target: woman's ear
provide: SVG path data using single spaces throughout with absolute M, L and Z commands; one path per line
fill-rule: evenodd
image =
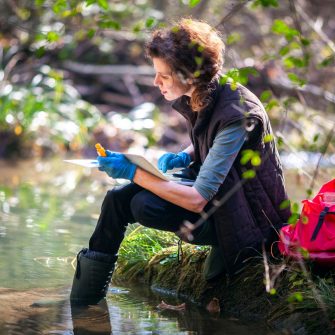
M 187 84 L 189 85 L 193 85 L 193 79 L 189 79 L 191 78 L 187 79 Z

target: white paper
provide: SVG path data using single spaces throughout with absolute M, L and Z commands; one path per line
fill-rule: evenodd
M 99 162 L 97 160 L 91 159 L 75 159 L 73 160 L 63 160 L 66 162 L 78 165 L 85 167 L 91 168 L 95 168 L 99 167 Z
M 169 178 L 162 173 L 151 163 L 145 158 L 144 157 L 140 155 L 127 153 L 123 153 L 125 157 L 129 159 L 130 161 L 138 166 L 144 170 L 164 180 L 169 181 Z

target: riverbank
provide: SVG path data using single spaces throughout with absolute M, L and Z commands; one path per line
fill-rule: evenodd
M 117 284 L 128 282 L 145 284 L 156 290 L 179 297 L 187 303 L 195 303 L 212 312 L 224 314 L 246 321 L 255 320 L 266 321 L 270 328 L 288 334 L 328 335 L 334 333 L 334 300 L 330 297 L 334 295 L 334 274 L 311 275 L 308 267 L 302 264 L 286 263 L 279 259 L 269 261 L 269 281 L 265 281 L 265 269 L 262 255 L 256 259 L 250 260 L 242 272 L 229 279 L 224 274 L 211 282 L 206 282 L 202 277 L 202 269 L 208 250 L 200 250 L 196 247 L 184 244 L 182 256 L 178 261 L 178 252 L 177 247 L 171 247 L 163 250 L 147 261 L 136 262 L 131 265 L 125 263 L 118 266 L 113 280 Z M 266 293 L 266 283 L 270 292 Z

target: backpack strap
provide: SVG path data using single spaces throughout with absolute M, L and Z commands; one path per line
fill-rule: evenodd
M 326 215 L 329 214 L 335 214 L 335 212 L 329 212 L 329 207 L 325 207 L 323 211 L 320 213 L 318 222 L 313 232 L 311 239 L 311 241 L 314 241 L 316 238 L 322 226 Z

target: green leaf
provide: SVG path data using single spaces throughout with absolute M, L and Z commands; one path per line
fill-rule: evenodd
M 203 47 L 205 46 L 199 45 L 197 49 L 197 51 L 201 53 L 202 52 L 206 49 Z
M 290 203 L 291 204 L 289 199 L 284 200 L 280 205 L 279 208 L 281 209 L 285 209 L 290 207 Z
M 242 178 L 245 179 L 251 179 L 255 177 L 256 176 L 256 172 L 255 171 L 251 169 L 251 170 L 244 171 L 242 174 Z
M 231 81 L 231 87 L 230 85 L 231 90 L 235 91 L 238 87 L 237 82 L 233 81 L 232 83 Z
M 299 204 L 295 202 L 292 204 L 292 212 L 299 212 Z
M 308 198 L 309 197 L 311 196 L 313 191 L 312 192 L 312 188 L 311 190 L 310 188 L 306 190 L 306 194 Z
M 239 69 L 235 68 L 233 68 L 229 70 L 226 75 L 234 81 L 237 81 L 239 77 Z
M 286 45 L 280 49 L 279 52 L 280 55 L 283 56 L 287 55 L 290 51 L 291 49 L 289 45 Z
M 240 84 L 245 85 L 248 83 L 249 77 L 250 75 L 257 76 L 259 75 L 258 71 L 255 69 L 251 67 L 244 67 L 246 68 L 241 68 L 239 69 L 235 68 L 231 68 L 227 73 L 222 76 L 220 80 L 220 84 L 223 85 L 228 81 L 237 86 L 237 83 L 242 83 Z
M 89 29 L 87 33 L 87 37 L 90 39 L 93 38 L 96 32 L 96 30 L 94 29 Z
M 314 143 L 317 142 L 320 136 L 320 133 L 316 134 L 315 134 L 313 138 L 313 141 Z
M 299 36 L 299 31 L 295 29 L 289 27 L 284 21 L 278 19 L 276 20 L 275 20 L 271 28 L 274 33 L 285 36 L 285 38 L 289 41 L 291 41 L 294 36 Z
M 108 0 L 97 0 L 97 4 L 100 5 L 98 6 L 104 10 L 108 10 L 109 9 L 109 5 Z
M 254 166 L 258 166 L 261 165 L 261 157 L 258 155 L 254 155 L 251 160 L 251 164 Z
M 97 0 L 86 0 L 86 6 L 88 7 L 97 3 Z
M 243 165 L 247 164 L 252 158 L 254 155 L 254 151 L 250 149 L 247 149 L 242 151 L 241 156 L 240 163 Z
M 295 224 L 299 218 L 301 216 L 297 213 L 294 213 L 289 217 L 288 222 L 290 224 Z
M 195 61 L 198 66 L 201 66 L 203 62 L 203 58 L 201 57 L 195 57 Z
M 335 56 L 333 55 L 326 57 L 323 61 L 319 63 L 319 67 L 326 67 L 331 65 L 335 65 Z
M 268 112 L 274 108 L 275 107 L 279 106 L 279 104 L 277 100 L 275 99 L 271 99 L 265 107 L 266 111 L 268 111 Z
M 135 33 L 139 33 L 142 29 L 143 28 L 142 23 L 139 22 L 137 23 L 132 27 L 132 31 Z
M 276 19 L 273 24 L 271 28 L 271 30 L 275 33 L 283 35 L 290 29 L 284 21 L 277 19 Z
M 279 147 L 283 145 L 284 143 L 284 141 L 282 137 L 280 136 L 278 136 L 277 139 L 277 143 Z
M 302 256 L 306 259 L 308 259 L 310 256 L 309 251 L 306 249 L 301 247 L 300 249 L 299 247 L 299 251 Z
M 287 73 L 288 77 L 292 83 L 297 85 L 299 86 L 303 86 L 305 85 L 307 81 L 298 77 L 295 73 Z
M 297 99 L 294 97 L 289 97 L 285 99 L 284 99 L 282 103 L 284 107 L 288 109 L 288 108 L 292 108 L 290 107 L 297 102 Z
M 223 86 L 228 82 L 228 77 L 226 75 L 222 75 L 219 80 L 219 84 Z
M 202 0 L 189 0 L 189 7 L 192 8 L 196 7 L 201 1 Z
M 233 44 L 241 40 L 241 35 L 238 33 L 233 33 L 231 34 L 227 37 L 226 44 L 229 45 Z
M 42 46 L 38 48 L 35 52 L 36 57 L 40 58 L 44 56 L 46 51 L 44 46 Z
M 303 46 L 309 46 L 311 42 L 309 39 L 302 37 L 300 40 Z
M 197 78 L 201 75 L 201 72 L 198 70 L 196 70 L 193 74 L 194 77 Z
M 103 20 L 105 21 L 100 21 L 98 24 L 100 28 L 105 29 L 110 29 L 119 30 L 121 29 L 121 25 L 117 22 L 113 20 Z
M 46 0 L 35 0 L 35 5 L 38 6 L 43 6 Z
M 57 14 L 61 13 L 61 12 L 66 10 L 67 8 L 67 1 L 65 0 L 57 0 L 52 7 L 54 13 Z
M 150 17 L 146 20 L 145 24 L 146 28 L 150 28 L 154 26 L 156 22 L 156 19 L 152 17 Z
M 273 134 L 268 134 L 264 136 L 263 141 L 264 143 L 268 143 L 273 141 L 274 139 L 274 138 Z
M 52 43 L 58 41 L 60 37 L 61 36 L 57 35 L 59 34 L 53 31 L 49 31 L 51 32 L 48 32 L 46 38 L 48 42 Z
M 272 6 L 274 7 L 278 7 L 278 0 L 255 0 L 254 2 L 254 6 L 259 6 L 268 7 Z
M 263 91 L 260 97 L 260 100 L 263 102 L 267 101 L 271 98 L 272 94 L 273 93 L 269 90 L 264 90 L 266 91 Z
M 249 77 L 250 76 L 258 77 L 259 75 L 258 71 L 255 68 L 251 67 L 244 67 L 239 69 L 239 82 L 245 85 L 246 84 L 248 83 Z
M 298 57 L 290 56 L 286 58 L 283 60 L 284 64 L 287 68 L 292 68 L 296 67 L 300 68 L 307 67 L 309 62 L 309 57 Z

